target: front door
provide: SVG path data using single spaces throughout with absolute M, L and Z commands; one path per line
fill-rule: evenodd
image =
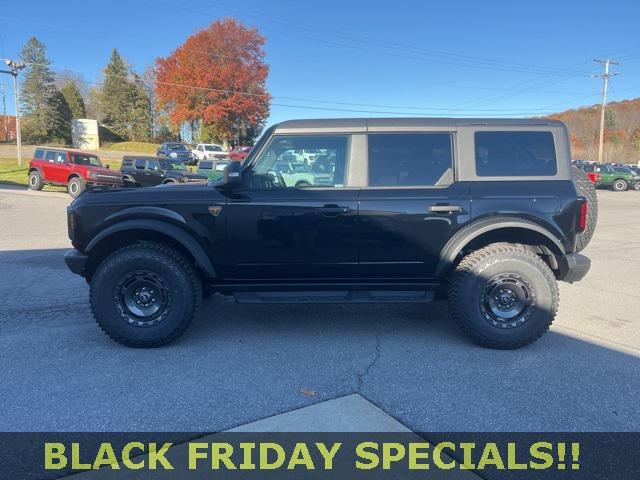
M 453 166 L 454 132 L 429 132 L 425 133 L 384 133 L 368 135 L 368 187 L 362 189 L 359 199 L 360 209 L 360 244 L 359 255 L 361 276 L 369 278 L 400 279 L 427 279 L 432 277 L 440 260 L 440 254 L 447 241 L 459 227 L 470 219 L 470 199 L 467 186 L 454 182 Z
M 253 164 L 243 174 L 243 185 L 229 193 L 226 207 L 227 237 L 223 274 L 228 279 L 269 279 L 280 280 L 345 278 L 355 275 L 357 266 L 357 188 L 349 188 L 345 183 L 345 175 L 348 163 L 349 135 L 275 135 Z M 291 155 L 298 169 L 303 170 L 309 183 L 296 185 L 286 172 L 279 171 L 277 166 L 286 163 L 283 157 L 291 161 Z M 305 149 L 319 149 L 324 155 L 323 162 L 316 164 L 305 161 L 302 155 L 298 158 L 294 153 Z

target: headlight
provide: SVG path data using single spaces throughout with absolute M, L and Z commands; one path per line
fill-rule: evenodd
M 177 153 L 175 152 L 171 152 L 170 155 L 171 158 L 177 158 Z
M 97 173 L 94 171 L 89 170 L 88 173 L 87 177 L 93 179 L 97 178 Z

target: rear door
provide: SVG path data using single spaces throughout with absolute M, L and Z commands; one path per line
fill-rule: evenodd
M 350 188 L 346 183 L 350 152 L 350 135 L 306 134 L 302 135 L 276 135 L 271 139 L 246 175 L 250 181 L 229 194 L 226 207 L 227 243 L 222 269 L 225 276 L 243 279 L 265 279 L 294 281 L 298 279 L 343 278 L 355 275 L 357 266 L 357 207 L 358 188 Z M 293 149 L 322 149 L 331 159 L 331 178 L 324 187 L 298 187 L 274 168 Z
M 439 131 L 396 133 L 369 133 L 368 138 L 368 178 L 367 187 L 362 189 L 359 198 L 360 225 L 359 268 L 360 275 L 369 278 L 400 279 L 427 279 L 433 277 L 444 246 L 458 228 L 470 219 L 470 199 L 467 186 L 456 182 L 454 172 L 455 130 Z
M 67 182 L 67 179 L 72 168 L 68 160 L 67 152 L 54 150 L 47 150 L 45 156 L 46 163 L 44 167 L 45 175 L 47 181 L 57 183 L 63 184 Z

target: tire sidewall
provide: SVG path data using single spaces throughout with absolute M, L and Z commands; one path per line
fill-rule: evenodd
M 624 180 L 615 180 L 613 184 L 613 190 L 616 191 L 625 191 L 628 189 L 628 185 L 626 181 Z
M 541 330 L 545 330 L 555 315 L 554 300 L 554 293 L 545 276 L 536 266 L 524 260 L 502 257 L 504 258 L 494 258 L 482 263 L 473 271 L 473 275 L 467 276 L 463 289 L 467 294 L 462 308 L 467 321 L 471 327 L 484 337 L 503 343 L 519 343 L 528 338 L 536 336 Z M 490 280 L 501 273 L 514 273 L 524 278 L 535 296 L 535 309 L 527 320 L 521 325 L 511 328 L 501 328 L 493 325 L 485 319 L 481 307 L 481 303 L 488 284 Z
M 157 251 L 147 256 L 141 248 L 117 253 L 102 263 L 92 281 L 91 286 L 92 303 L 95 305 L 94 314 L 101 327 L 111 336 L 126 344 L 154 343 L 160 339 L 173 337 L 176 330 L 183 329 L 184 319 L 191 316 L 195 299 L 195 293 L 188 274 L 173 258 Z M 136 270 L 148 270 L 162 277 L 168 286 L 169 303 L 167 316 L 157 324 L 149 326 L 135 326 L 122 317 L 117 306 L 118 284 L 125 275 Z
M 34 169 L 29 175 L 29 180 L 28 178 L 29 183 L 28 185 L 31 190 L 37 190 L 40 188 L 41 184 L 41 177 L 38 171 Z
M 69 195 L 73 198 L 77 198 L 84 190 L 84 184 L 79 177 L 73 177 L 68 183 L 67 187 Z

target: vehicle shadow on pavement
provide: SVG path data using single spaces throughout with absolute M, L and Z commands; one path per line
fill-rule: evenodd
M 1 276 L 0 341 L 4 355 L 0 383 L 9 386 L 10 395 L 3 396 L 0 430 L 80 430 L 219 431 L 353 392 L 360 394 L 415 431 L 506 431 L 638 430 L 637 392 L 640 388 L 640 360 L 637 355 L 569 336 L 554 329 L 533 345 L 512 352 L 484 349 L 468 341 L 452 322 L 445 302 L 418 304 L 281 305 L 241 305 L 219 294 L 203 302 L 201 311 L 186 334 L 168 347 L 147 350 L 122 347 L 102 333 L 91 317 L 86 281 L 67 271 L 62 257 L 65 249 L 0 251 Z

